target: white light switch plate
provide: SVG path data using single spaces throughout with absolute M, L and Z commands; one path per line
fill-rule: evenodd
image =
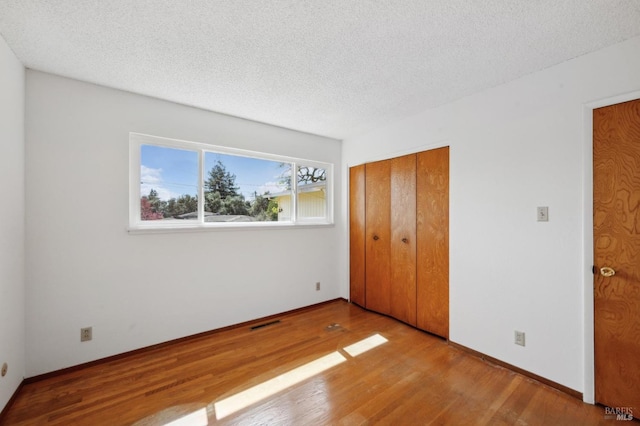
M 540 222 L 545 222 L 549 220 L 548 215 L 548 207 L 537 207 L 537 221 Z

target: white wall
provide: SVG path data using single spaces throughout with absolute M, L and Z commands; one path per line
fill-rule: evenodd
M 0 411 L 3 409 L 23 379 L 25 371 L 24 250 L 24 163 L 24 124 L 25 72 L 24 68 L 0 36 L 0 197 L 2 204 L 0 211 L 0 365 L 5 362 L 9 365 L 6 377 L 0 377 Z
M 435 109 L 429 110 L 361 136 L 343 141 L 343 174 L 347 166 L 430 147 L 450 145 L 450 340 L 585 393 L 585 400 L 592 400 L 593 387 L 591 344 L 592 320 L 589 302 L 592 298 L 591 258 L 592 236 L 588 224 L 591 213 L 588 196 L 592 185 L 589 167 L 591 152 L 583 122 L 585 103 L 640 90 L 640 37 L 624 42 Z M 536 223 L 536 206 L 548 206 L 550 222 Z M 526 331 L 526 347 L 514 346 L 514 330 Z M 342 275 L 342 296 L 348 295 L 348 276 L 346 267 Z M 346 254 L 348 243 L 345 235 L 343 249 Z
M 340 243 L 338 227 L 274 230 L 243 230 L 134 235 L 127 234 L 128 206 L 128 132 L 136 132 L 336 163 L 336 209 L 341 209 L 341 144 L 335 140 L 296 132 L 28 70 L 27 74 L 26 183 L 27 377 L 166 341 L 339 297 L 338 247 Z M 79 328 L 93 325 L 93 341 L 80 344 Z M 322 281 L 322 291 L 315 292 L 316 281 Z

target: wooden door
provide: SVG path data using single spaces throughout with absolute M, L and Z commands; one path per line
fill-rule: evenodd
M 608 406 L 618 408 L 631 408 L 635 417 L 640 416 L 640 99 L 594 110 L 593 120 L 594 188 L 594 258 L 595 268 L 594 285 L 595 377 L 596 401 Z M 613 270 L 616 275 L 608 276 Z
M 365 244 L 366 308 L 384 314 L 390 314 L 390 250 L 391 246 L 390 217 L 390 159 L 371 163 L 365 165 L 365 184 L 366 188 L 365 201 L 366 219 Z
M 365 305 L 365 165 L 360 165 L 350 168 L 349 174 L 349 203 L 350 237 L 350 301 L 364 307 Z
M 448 339 L 449 333 L 449 148 L 445 147 L 423 152 L 417 154 L 417 234 L 418 238 L 417 247 L 417 327 Z
M 391 213 L 391 298 L 390 315 L 402 321 L 415 326 L 416 322 L 416 154 L 391 159 L 390 205 Z

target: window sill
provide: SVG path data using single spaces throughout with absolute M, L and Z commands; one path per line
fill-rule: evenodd
M 202 224 L 193 224 L 177 226 L 147 226 L 143 225 L 135 226 L 131 226 L 127 228 L 128 233 L 133 235 L 142 234 L 174 233 L 193 232 L 225 231 L 254 230 L 298 229 L 327 228 L 335 227 L 334 223 L 323 222 L 319 223 L 316 222 L 282 223 L 275 222 L 271 223 L 258 223 L 249 225 L 246 222 L 242 224 L 236 223 L 219 223 L 214 225 Z

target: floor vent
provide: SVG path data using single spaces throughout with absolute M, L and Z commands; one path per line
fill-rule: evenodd
M 275 320 L 270 322 L 269 322 L 252 326 L 251 328 L 250 326 L 250 330 L 254 330 L 262 328 L 282 322 L 279 320 Z

